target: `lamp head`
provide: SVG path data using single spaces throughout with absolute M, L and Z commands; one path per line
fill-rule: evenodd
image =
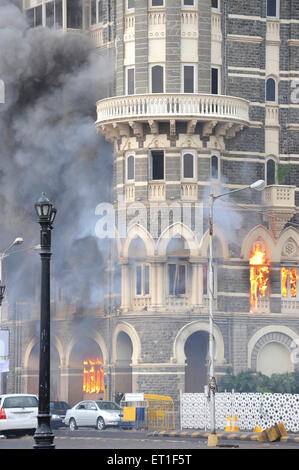
M 13 245 L 18 245 L 23 243 L 24 242 L 23 238 L 19 237 L 18 237 L 14 240 Z
M 257 181 L 253 183 L 249 186 L 251 188 L 249 189 L 254 189 L 258 191 L 262 191 L 265 187 L 265 181 L 263 180 L 257 180 Z

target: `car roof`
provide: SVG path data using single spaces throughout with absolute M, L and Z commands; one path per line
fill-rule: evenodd
M 11 397 L 24 396 L 36 397 L 37 399 L 37 395 L 31 394 L 25 394 L 21 393 L 19 394 L 1 394 L 0 397 L 1 398 Z

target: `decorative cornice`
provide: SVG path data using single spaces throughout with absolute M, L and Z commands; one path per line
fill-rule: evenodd
M 290 46 L 298 47 L 299 45 L 299 39 L 289 39 L 287 42 L 288 46 L 292 47 Z
M 227 36 L 227 40 L 233 42 L 240 42 L 255 43 L 260 44 L 263 40 L 263 38 L 259 36 L 238 35 L 232 34 L 228 34 Z

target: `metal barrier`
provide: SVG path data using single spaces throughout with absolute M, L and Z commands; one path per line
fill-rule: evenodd
M 151 429 L 169 430 L 175 428 L 174 409 L 174 404 L 172 398 L 168 396 L 145 394 L 125 394 L 119 405 L 123 408 L 122 427 L 135 427 L 138 429 L 142 428 Z
M 175 428 L 174 409 L 174 404 L 172 398 L 168 396 L 156 395 L 144 394 L 145 401 L 146 399 L 148 403 L 146 418 L 146 424 L 147 428 L 152 429 L 170 430 Z

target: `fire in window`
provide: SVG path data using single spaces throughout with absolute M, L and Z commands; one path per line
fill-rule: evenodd
M 270 286 L 270 262 L 267 257 L 266 250 L 263 244 L 257 241 L 253 247 L 250 257 L 249 261 L 250 267 L 250 312 L 256 311 L 258 306 L 258 300 L 267 296 L 269 292 Z
M 283 267 L 281 270 L 282 293 L 283 298 L 284 297 L 290 298 L 296 298 L 297 296 L 297 281 L 299 278 L 297 274 L 296 268 L 289 268 Z
M 88 393 L 98 393 L 104 391 L 104 374 L 103 363 L 100 358 L 91 359 L 89 358 L 84 360 L 83 365 L 84 365 L 83 372 L 83 392 Z

